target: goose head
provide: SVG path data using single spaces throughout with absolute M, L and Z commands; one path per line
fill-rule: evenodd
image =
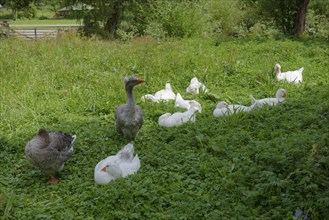
M 197 102 L 193 100 L 191 100 L 188 102 L 189 106 L 188 108 L 189 110 L 192 109 L 195 111 L 195 110 L 201 113 L 202 112 L 202 108 L 200 104 Z
M 199 91 L 200 83 L 197 78 L 198 77 L 193 77 L 190 81 L 190 85 L 187 87 L 186 92 L 195 94 L 199 94 Z
M 190 92 L 194 94 L 199 94 L 199 84 L 197 83 L 192 83 L 194 84 L 190 84 L 189 89 Z
M 122 176 L 122 171 L 119 166 L 110 162 L 111 163 L 106 164 L 101 170 L 102 172 L 106 172 L 107 173 L 112 177 L 115 179 L 116 179 Z
M 279 89 L 276 93 L 276 98 L 281 99 L 287 95 L 286 90 L 281 88 L 282 89 Z
M 226 108 L 227 108 L 228 104 L 224 101 L 220 102 L 219 102 L 216 107 L 217 109 Z
M 281 72 L 281 68 L 280 64 L 275 64 L 275 72 L 278 74 L 282 73 Z
M 146 82 L 142 79 L 140 79 L 134 76 L 129 77 L 131 78 L 126 77 L 125 76 L 124 81 L 126 89 L 130 88 L 131 89 L 136 85 L 140 84 L 141 83 Z

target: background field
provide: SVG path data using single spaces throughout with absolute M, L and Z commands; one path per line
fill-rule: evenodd
M 323 219 L 329 215 L 329 160 L 328 156 L 329 90 L 329 51 L 327 42 L 318 40 L 299 40 L 235 41 L 217 42 L 207 39 L 196 39 L 157 41 L 147 38 L 140 38 L 128 43 L 79 39 L 73 36 L 66 36 L 59 40 L 30 42 L 3 39 L 0 45 L 0 170 L 0 215 L 5 219 L 206 219 L 290 219 L 298 209 L 308 213 L 309 219 Z M 123 82 L 123 76 L 135 75 L 145 79 L 146 83 L 135 87 L 135 100 L 144 110 L 145 122 L 134 144 L 143 165 L 137 174 L 124 179 L 119 179 L 106 186 L 97 186 L 93 180 L 93 170 L 98 161 L 116 152 L 127 143 L 125 139 L 116 134 L 114 127 L 114 112 L 118 106 L 126 101 Z M 42 127 L 53 131 L 60 130 L 77 135 L 74 154 L 60 174 L 59 185 L 49 185 L 45 174 L 30 164 L 24 157 L 24 146 L 37 132 Z M 166 82 L 170 82 L 175 92 L 180 92 L 185 99 L 194 99 L 202 103 L 203 113 L 197 115 L 197 123 L 169 129 L 158 127 L 157 120 L 162 113 L 177 111 L 172 102 L 157 104 L 139 101 L 142 95 L 163 89 Z M 256 110 L 251 113 L 222 118 L 213 118 L 212 112 L 218 102 L 224 100 L 230 103 L 250 104 L 249 95 L 253 94 L 255 98 L 272 97 L 279 88 L 285 88 L 289 94 L 285 103 L 276 107 Z M 274 63 L 280 63 L 283 71 L 304 68 L 304 82 L 299 86 L 276 81 L 273 71 Z M 218 99 L 205 94 L 195 96 L 187 95 L 185 89 L 193 76 L 198 77 Z

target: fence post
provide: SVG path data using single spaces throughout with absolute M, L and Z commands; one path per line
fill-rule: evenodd
M 37 39 L 37 30 L 38 29 L 34 28 L 35 40 Z

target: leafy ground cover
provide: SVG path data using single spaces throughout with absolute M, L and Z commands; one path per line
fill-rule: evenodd
M 329 90 L 329 51 L 327 42 L 312 40 L 297 41 L 287 40 L 214 42 L 208 39 L 195 39 L 159 42 L 146 38 L 127 43 L 86 40 L 68 36 L 56 41 L 43 41 L 31 42 L 12 40 L 3 40 L 0 45 L 0 162 L 0 215 L 5 219 L 217 219 L 292 219 L 295 212 L 301 209 L 311 219 L 323 219 L 329 215 L 329 160 L 328 156 Z M 98 161 L 116 152 L 127 143 L 125 139 L 116 134 L 114 127 L 114 113 L 118 105 L 126 101 L 123 83 L 123 76 L 136 75 L 146 80 L 145 84 L 135 87 L 135 99 L 144 111 L 145 122 L 134 144 L 143 165 L 137 174 L 124 179 L 119 179 L 105 186 L 96 185 L 93 180 L 93 170 Z M 76 134 L 75 153 L 62 171 L 57 185 L 47 185 L 47 176 L 24 158 L 24 147 L 28 140 L 35 135 L 40 127 Z M 160 128 L 156 120 L 163 113 L 176 111 L 172 102 L 155 104 L 150 102 L 141 102 L 140 97 L 148 93 L 153 93 L 163 88 L 166 82 L 170 82 L 175 92 L 180 92 L 185 99 L 195 99 L 203 105 L 203 113 L 197 115 L 197 123 L 174 128 Z M 278 88 L 285 88 L 289 94 L 285 103 L 275 107 L 256 110 L 248 114 L 241 114 L 223 118 L 213 118 L 212 112 L 218 101 L 250 105 L 249 95 L 259 98 L 273 96 Z M 304 81 L 300 86 L 275 81 L 273 70 L 275 63 L 280 63 L 284 71 L 304 67 Z M 218 100 L 206 94 L 194 96 L 185 94 L 185 89 L 194 75 L 205 84 L 211 93 L 219 96 Z

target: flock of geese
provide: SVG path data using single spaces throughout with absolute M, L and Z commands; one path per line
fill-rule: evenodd
M 94 173 L 94 179 L 97 184 L 107 184 L 111 181 L 121 177 L 125 177 L 139 171 L 141 164 L 138 155 L 134 155 L 134 147 L 132 143 L 144 122 L 143 113 L 141 108 L 135 104 L 133 94 L 133 87 L 145 81 L 132 75 L 130 78 L 125 77 L 124 82 L 128 102 L 118 107 L 115 113 L 115 125 L 116 131 L 127 139 L 130 142 L 122 148 L 117 154 L 110 156 L 102 160 L 95 166 Z M 56 132 L 49 132 L 45 129 L 41 128 L 36 136 L 31 139 L 25 147 L 25 156 L 30 162 L 44 171 L 50 176 L 49 183 L 55 184 L 59 181 L 56 176 L 63 168 L 66 161 L 70 158 L 73 153 L 73 144 L 76 139 L 76 135 L 71 135 L 60 131 Z M 165 113 L 160 116 L 158 120 L 159 125 L 165 127 L 172 127 L 181 125 L 187 122 L 195 122 L 196 118 L 196 111 L 202 113 L 202 108 L 200 103 L 194 100 L 184 100 L 180 93 L 174 93 L 170 84 L 166 82 L 165 89 L 159 91 L 154 94 L 146 94 L 140 99 L 144 100 L 148 99 L 155 102 L 175 100 L 175 107 L 186 108 L 186 112 Z M 233 114 L 241 112 L 249 112 L 256 108 L 260 108 L 266 105 L 270 106 L 277 105 L 285 100 L 286 90 L 280 89 L 276 92 L 276 96 L 271 98 L 256 99 L 250 95 L 251 103 L 250 107 L 236 104 L 230 105 L 223 101 L 219 102 L 213 112 L 213 117 L 219 117 Z M 281 65 L 275 64 L 275 70 L 278 81 L 284 80 L 288 82 L 297 84 L 302 82 L 302 73 L 304 68 L 295 71 L 281 72 Z M 206 93 L 209 89 L 195 77 L 191 79 L 190 84 L 186 89 L 186 93 L 198 94 L 202 91 Z

